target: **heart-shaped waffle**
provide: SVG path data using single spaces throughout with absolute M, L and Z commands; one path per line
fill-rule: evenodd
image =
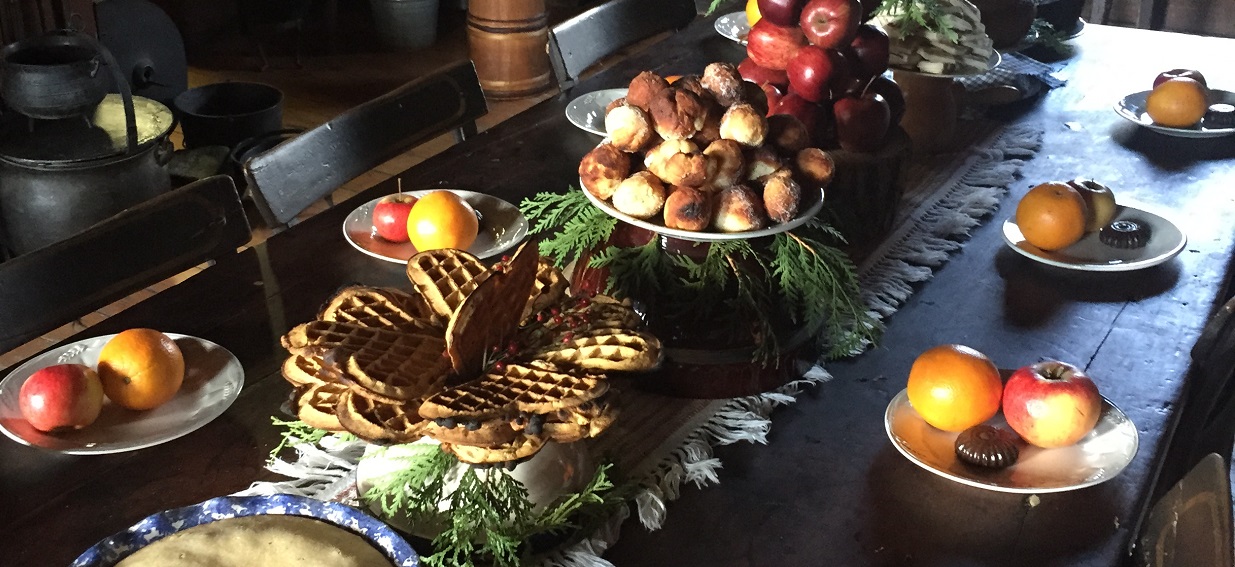
M 486 354 L 504 347 L 510 340 L 517 329 L 535 280 L 538 255 L 535 246 L 524 243 L 509 261 L 498 265 L 495 272 L 478 285 L 474 291 L 465 297 L 448 324 L 446 331 L 446 348 L 455 372 L 461 376 L 474 376 L 486 366 Z
M 414 403 L 400 405 L 383 403 L 358 395 L 350 389 L 342 393 L 335 408 L 335 414 L 343 428 L 360 438 L 375 443 L 403 443 L 412 441 L 422 436 L 427 422 L 419 417 Z
M 542 434 L 552 440 L 562 443 L 567 443 L 599 435 L 612 424 L 617 414 L 616 408 L 605 401 L 595 400 L 577 407 L 558 411 L 545 417 L 545 421 L 541 427 Z
M 442 443 L 483 447 L 498 447 L 513 442 L 518 434 L 509 421 L 499 420 L 486 422 L 474 422 L 475 427 L 461 424 L 449 428 L 430 421 L 426 424 L 425 435 Z
M 335 407 L 338 403 L 341 396 L 348 391 L 345 385 L 338 383 L 320 383 L 311 385 L 297 387 L 293 398 L 293 402 L 297 409 L 297 417 L 306 424 L 312 427 L 329 431 L 345 431 L 335 412 Z
M 545 437 L 520 434 L 510 442 L 498 447 L 486 447 L 443 443 L 442 448 L 454 454 L 462 462 L 472 464 L 490 464 L 503 463 L 522 460 L 533 455 L 541 449 L 545 442 Z
M 453 388 L 449 388 L 427 398 L 420 408 L 420 415 L 425 418 L 487 421 L 499 418 L 512 418 L 520 413 L 542 414 L 580 405 L 601 395 L 607 390 L 608 384 L 604 377 L 585 373 L 570 374 L 549 369 L 517 364 L 508 364 L 499 371 L 491 372 L 478 379 Z
M 378 395 L 398 401 L 405 401 L 422 398 L 434 391 L 444 382 L 450 371 L 450 363 L 445 354 L 445 341 L 441 338 L 422 335 L 408 335 L 382 349 L 365 347 L 352 352 L 345 361 L 344 372 L 345 378 Z
M 329 303 L 319 316 L 319 320 L 347 323 L 361 326 L 391 328 L 419 333 L 430 331 L 433 326 L 429 321 L 430 309 L 421 295 L 415 295 L 391 288 L 377 288 L 358 286 L 349 286 L 340 291 Z
M 421 252 L 409 259 L 406 271 L 409 279 L 428 305 L 435 319 L 444 322 L 450 319 L 465 297 L 471 294 L 480 283 L 491 275 L 489 268 L 473 255 L 463 251 L 452 249 L 441 249 Z
M 594 371 L 631 371 L 651 368 L 658 362 L 660 355 L 659 340 L 639 332 L 620 329 L 602 329 L 588 329 L 580 334 L 565 334 L 560 342 L 550 344 L 527 355 L 528 357 L 562 366 Z
M 283 346 L 294 354 L 325 356 L 333 351 L 336 357 L 341 350 L 345 355 L 339 358 L 339 363 L 346 359 L 346 355 L 364 349 L 384 351 L 419 342 L 419 335 L 384 327 L 368 327 L 347 323 L 314 320 L 294 327 L 281 339 Z
M 538 262 L 536 276 L 533 289 L 522 315 L 521 320 L 526 320 L 534 314 L 560 303 L 566 298 L 569 284 L 564 274 L 550 261 L 541 257 Z
M 294 355 L 287 358 L 281 368 L 282 377 L 295 386 L 310 386 L 330 382 L 339 382 L 339 377 L 336 369 L 332 370 L 324 367 L 323 360 L 318 356 L 310 356 Z

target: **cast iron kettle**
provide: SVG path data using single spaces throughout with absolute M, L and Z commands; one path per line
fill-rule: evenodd
M 131 206 L 167 191 L 172 185 L 166 165 L 173 151 L 167 136 L 174 126 L 170 109 L 155 101 L 133 96 L 110 52 L 91 37 L 60 33 L 19 41 L 3 48 L 3 100 L 13 112 L 6 112 L 0 123 L 0 213 L 4 243 L 10 253 L 19 255 L 67 238 Z M 97 79 L 101 72 L 111 72 L 121 94 L 107 94 Z M 66 50 L 56 47 L 54 53 L 68 54 L 62 57 L 48 57 L 48 46 L 72 46 Z

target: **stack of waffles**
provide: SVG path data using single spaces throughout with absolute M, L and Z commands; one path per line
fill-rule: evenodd
M 547 441 L 570 442 L 599 434 L 613 421 L 616 411 L 605 394 L 609 387 L 606 372 L 650 370 L 659 362 L 661 348 L 658 339 L 640 330 L 641 320 L 629 305 L 606 296 L 572 297 L 562 271 L 538 256 L 534 245 L 524 245 L 510 258 L 489 267 L 463 250 L 437 250 L 420 253 L 409 260 L 407 271 L 413 290 L 354 286 L 341 290 L 314 320 L 297 326 L 281 338 L 290 355 L 282 367 L 283 376 L 295 386 L 295 403 L 300 420 L 319 429 L 349 432 L 372 443 L 399 444 L 429 436 L 467 464 L 512 464 L 533 456 Z

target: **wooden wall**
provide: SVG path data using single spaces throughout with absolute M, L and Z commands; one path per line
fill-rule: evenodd
M 1235 37 L 1235 0 L 1157 0 L 1166 4 L 1165 18 L 1161 29 L 1175 32 L 1227 37 Z M 1106 24 L 1136 27 L 1140 10 L 1141 0 L 1106 0 L 1110 7 Z M 1085 10 L 1085 19 L 1089 21 L 1099 21 L 1091 15 L 1093 2 L 1089 0 Z

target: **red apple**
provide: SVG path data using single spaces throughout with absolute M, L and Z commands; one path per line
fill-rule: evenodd
M 818 104 L 807 100 L 797 93 L 789 92 L 783 96 L 775 107 L 771 112 L 773 114 L 788 114 L 798 118 L 811 132 L 815 129 L 820 108 Z
M 761 20 L 766 20 L 772 23 L 782 26 L 793 26 L 797 24 L 801 12 L 807 0 L 757 0 L 757 4 Z
M 1079 367 L 1059 361 L 1044 361 L 1015 370 L 1005 386 L 1001 407 L 1010 427 L 1029 443 L 1044 448 L 1062 447 L 1074 444 L 1094 428 L 1102 412 L 1102 399 L 1094 382 Z
M 807 44 L 806 38 L 797 26 L 779 26 L 769 21 L 765 18 L 756 23 L 748 34 L 747 53 L 749 58 L 756 64 L 772 70 L 785 70 L 790 59 L 796 54 L 799 49 Z
M 848 45 L 855 37 L 863 10 L 859 0 L 809 0 L 802 10 L 799 24 L 808 41 L 814 45 L 825 48 L 840 48 Z
M 408 242 L 407 220 L 412 207 L 418 199 L 410 194 L 398 193 L 381 198 L 375 205 L 372 217 L 374 229 L 379 237 L 394 242 Z
M 766 68 L 759 65 L 748 57 L 739 63 L 737 69 L 742 78 L 760 85 L 769 84 L 776 86 L 779 89 L 785 89 L 788 85 L 787 73 L 783 70 L 775 70 Z
M 884 76 L 880 75 L 871 79 L 867 85 L 863 87 L 865 90 L 876 93 L 882 96 L 887 103 L 889 107 L 891 115 L 890 121 L 891 125 L 898 125 L 905 114 L 906 108 L 906 103 L 903 91 L 895 81 Z
M 890 42 L 888 35 L 877 27 L 867 24 L 863 24 L 857 28 L 856 34 L 850 44 L 850 49 L 853 56 L 849 58 L 856 74 L 859 78 L 867 78 L 880 75 L 888 69 Z
M 821 102 L 831 98 L 831 84 L 838 74 L 844 72 L 846 64 L 839 52 L 812 45 L 808 45 L 801 48 L 789 62 L 786 71 L 789 78 L 789 90 L 812 102 Z
M 775 110 L 784 94 L 778 87 L 769 83 L 764 83 L 759 85 L 764 92 L 767 100 L 768 108 L 767 116 L 772 116 L 775 112 Z
M 37 430 L 47 432 L 66 428 L 78 429 L 92 424 L 100 414 L 104 399 L 102 384 L 95 370 L 80 364 L 58 364 L 37 370 L 22 385 L 19 392 L 19 410 L 23 417 Z
M 1203 86 L 1207 87 L 1207 83 L 1205 78 L 1198 70 L 1178 68 L 1160 73 L 1154 80 L 1153 85 L 1155 87 L 1170 79 L 1183 77 L 1195 80 Z
M 835 122 L 837 140 L 841 148 L 846 151 L 867 153 L 876 151 L 882 147 L 891 124 L 891 113 L 889 105 L 881 95 L 870 91 L 857 96 L 846 96 L 835 101 L 832 106 Z

